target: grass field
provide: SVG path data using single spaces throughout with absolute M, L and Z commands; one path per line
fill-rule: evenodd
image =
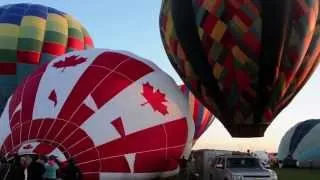
M 320 180 L 320 169 L 297 169 L 284 168 L 280 169 L 275 169 L 278 175 L 278 179 L 281 180 Z
M 320 169 L 302 169 L 296 168 L 298 169 L 292 168 L 283 168 L 281 169 L 273 169 L 277 172 L 278 178 L 278 180 L 320 180 Z M 167 178 L 163 178 L 160 180 L 187 180 L 187 178 L 181 175 L 176 175 L 178 176 Z

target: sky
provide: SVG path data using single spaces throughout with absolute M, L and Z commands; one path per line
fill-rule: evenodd
M 65 12 L 71 15 L 80 21 L 88 30 L 94 42 L 95 47 L 119 50 L 126 50 L 148 59 L 155 63 L 179 83 L 182 81 L 171 66 L 165 52 L 161 41 L 158 21 L 161 4 L 161 0 L 119 0 L 115 1 L 107 0 L 44 0 L 1 0 L 0 5 L 25 2 L 43 4 Z M 232 138 L 220 122 L 217 119 L 200 138 L 195 145 L 194 149 L 209 148 L 247 151 L 247 149 L 256 150 L 263 150 L 275 152 L 277 151 L 281 138 L 289 128 L 301 121 L 313 118 L 320 118 L 320 112 L 318 108 L 320 105 L 320 95 L 319 91 L 320 79 L 320 69 L 318 68 L 306 85 L 290 104 L 277 117 L 265 132 L 265 136 L 261 138 Z

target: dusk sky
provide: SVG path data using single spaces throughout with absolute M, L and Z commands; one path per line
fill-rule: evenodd
M 182 82 L 171 66 L 163 48 L 160 36 L 158 19 L 161 4 L 161 0 L 135 0 L 131 1 L 125 0 L 110 1 L 92 0 L 87 1 L 69 0 L 1 0 L 0 5 L 25 2 L 37 3 L 49 6 L 68 13 L 80 21 L 86 27 L 94 41 L 95 47 L 119 50 L 127 50 L 152 61 L 165 71 L 179 83 Z M 285 110 L 283 110 L 268 128 L 263 138 L 250 138 L 240 139 L 231 137 L 219 121 L 215 120 L 211 127 L 204 133 L 195 146 L 195 149 L 203 148 L 207 148 L 241 150 L 245 151 L 246 149 L 259 150 L 276 151 L 280 142 L 281 138 L 287 130 L 298 122 L 308 119 L 320 117 L 320 95 L 319 91 L 320 81 L 320 71 L 319 67 L 310 80 L 302 90 Z

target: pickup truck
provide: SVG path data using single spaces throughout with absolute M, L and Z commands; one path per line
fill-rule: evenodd
M 225 155 L 227 156 L 222 156 L 216 157 L 209 172 L 209 174 L 210 180 L 276 180 L 278 179 L 277 175 L 274 171 L 270 169 L 266 169 L 260 162 L 257 158 L 251 156 L 245 155 Z

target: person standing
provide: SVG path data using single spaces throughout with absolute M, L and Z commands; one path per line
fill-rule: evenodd
M 247 156 L 251 156 L 251 153 L 249 149 L 247 149 Z
M 27 174 L 28 180 L 43 180 L 43 176 L 46 170 L 40 159 L 38 159 L 35 161 L 34 162 L 30 156 L 26 156 L 28 166 L 27 170 Z
M 1 180 L 6 178 L 7 175 L 9 171 L 10 170 L 9 165 L 7 162 L 6 163 L 2 157 L 0 159 L 1 159 L 0 162 L 0 178 Z
M 82 178 L 82 174 L 80 170 L 75 164 L 74 160 L 69 158 L 67 167 L 64 168 L 62 172 L 63 176 L 63 179 L 70 180 L 68 179 L 77 180 L 81 180 Z
M 58 164 L 56 163 L 55 158 L 54 156 L 50 156 L 48 161 L 49 162 L 45 163 L 45 173 L 44 178 L 47 180 L 56 180 L 57 178 L 57 171 L 59 168 Z
M 25 180 L 26 178 L 24 174 L 24 169 L 26 168 L 25 163 L 25 159 L 23 158 L 21 158 L 17 155 L 15 155 L 12 161 L 13 162 L 9 161 L 8 162 L 6 165 L 5 174 L 4 173 L 1 177 L 0 176 L 1 180 Z

